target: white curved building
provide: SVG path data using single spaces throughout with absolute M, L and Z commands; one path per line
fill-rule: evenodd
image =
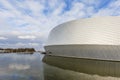
M 47 54 L 50 55 L 56 56 L 71 57 L 79 58 L 92 59 L 107 60 L 120 61 L 120 17 L 97 17 L 95 18 L 91 18 L 76 20 L 61 24 L 56 27 L 51 31 L 46 44 L 45 49 Z

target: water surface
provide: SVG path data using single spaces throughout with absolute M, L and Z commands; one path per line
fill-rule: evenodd
M 39 53 L 29 54 L 25 54 L 7 53 L 2 53 L 4 54 L 0 54 L 0 80 L 120 80 L 120 62 L 111 62 L 101 61 L 85 59 L 69 58 L 65 57 L 45 56 Z M 42 58 L 44 57 L 44 59 Z M 43 59 L 43 62 L 42 60 Z
M 45 56 L 43 60 L 44 62 L 44 79 L 47 80 L 120 80 L 120 62 L 118 61 L 113 61 L 99 60 L 93 59 L 77 58 L 62 57 L 58 56 Z
M 42 61 L 43 55 L 39 54 L 41 53 L 28 54 L 24 54 L 10 53 L 4 53 L 2 54 L 1 52 L 0 57 L 0 80 L 43 80 L 43 70 Z

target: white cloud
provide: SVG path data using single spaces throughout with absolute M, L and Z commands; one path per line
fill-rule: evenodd
M 98 12 L 93 15 L 94 16 L 118 16 L 119 15 L 120 17 L 120 0 L 115 0 L 117 1 L 112 2 L 106 7 L 99 10 Z
M 5 37 L 1 37 L 0 35 L 0 40 L 6 40 L 8 38 Z
M 66 16 L 74 16 L 75 18 L 78 17 L 83 17 L 85 14 L 83 8 L 84 10 L 85 5 L 84 4 L 79 2 L 75 2 L 74 4 L 73 2 L 73 5 L 70 11 L 66 12 Z
M 28 45 L 33 46 L 39 46 L 39 43 L 28 43 Z
M 52 14 L 55 15 L 60 15 L 62 13 L 64 6 L 65 8 L 65 3 L 61 3 L 61 6 L 59 6 L 54 10 Z
M 11 31 L 11 34 L 14 35 L 21 35 L 21 33 L 17 31 Z
M 17 45 L 15 46 L 25 46 L 23 47 L 29 46 L 30 47 L 35 46 L 39 46 L 41 44 L 33 42 L 29 43 L 25 43 L 19 42 L 15 44 Z
M 35 39 L 36 37 L 37 36 L 30 35 L 26 35 L 24 36 L 18 36 L 19 39 Z

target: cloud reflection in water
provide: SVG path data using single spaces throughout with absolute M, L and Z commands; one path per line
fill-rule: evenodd
M 30 68 L 30 65 L 25 64 L 27 65 L 19 64 L 9 64 L 8 68 L 9 67 L 11 69 L 21 70 L 25 70 Z

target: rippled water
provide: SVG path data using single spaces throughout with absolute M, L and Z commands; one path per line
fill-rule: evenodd
M 28 54 L 24 54 L 8 53 L 2 53 L 4 54 L 0 54 L 0 80 L 43 80 L 43 70 L 42 61 L 43 55 L 39 54 L 41 53 Z
M 0 80 L 120 80 L 120 63 L 118 62 L 101 61 L 85 59 L 70 58 L 50 56 L 45 56 L 39 53 L 29 54 L 20 54 L 12 53 L 8 54 L 7 53 L 3 54 L 0 54 Z M 42 60 L 43 58 L 43 62 Z

